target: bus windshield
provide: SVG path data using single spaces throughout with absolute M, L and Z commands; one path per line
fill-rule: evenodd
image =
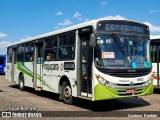
M 124 36 L 119 36 L 115 37 L 112 35 L 101 35 L 97 36 L 97 44 L 95 48 L 95 60 L 96 66 L 103 68 L 112 69 L 136 69 L 151 68 L 150 55 L 150 49 L 149 45 L 150 43 L 149 38 L 141 37 Z

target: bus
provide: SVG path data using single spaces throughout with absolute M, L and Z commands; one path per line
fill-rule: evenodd
M 5 70 L 6 62 L 6 55 L 0 55 L 0 74 L 5 74 Z
M 80 98 L 92 101 L 96 101 L 120 98 L 128 97 L 132 97 L 144 95 L 148 95 L 153 93 L 152 72 L 152 67 L 150 55 L 150 38 L 149 27 L 146 25 L 135 21 L 125 20 L 116 20 L 96 19 L 98 20 L 93 20 L 58 30 L 44 34 L 8 45 L 7 48 L 7 70 L 6 78 L 10 81 L 12 81 L 19 85 L 20 90 L 24 90 L 25 86 L 33 88 L 38 91 L 42 90 L 57 93 L 62 101 L 67 104 L 73 104 L 73 98 Z
M 159 87 L 160 89 L 160 63 L 159 65 L 160 61 L 160 35 L 158 36 L 153 36 L 149 37 L 151 38 L 151 57 L 153 69 L 153 76 L 152 74 L 153 79 L 153 83 L 154 87 Z

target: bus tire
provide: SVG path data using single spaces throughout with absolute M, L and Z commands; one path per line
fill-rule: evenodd
M 24 77 L 22 73 L 19 78 L 19 88 L 22 92 L 23 91 L 25 87 L 24 84 Z
M 73 102 L 72 91 L 70 86 L 65 80 L 62 85 L 62 99 L 64 103 L 68 104 L 72 104 Z

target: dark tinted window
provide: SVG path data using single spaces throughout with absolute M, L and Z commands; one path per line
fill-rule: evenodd
M 19 62 L 24 62 L 24 56 L 25 48 L 24 44 L 20 44 L 22 45 L 18 45 L 18 47 L 17 60 Z
M 7 48 L 7 62 L 10 63 L 12 62 L 12 47 L 8 47 L 10 48 Z
M 59 43 L 58 55 L 58 59 L 63 59 L 70 60 L 74 59 L 75 55 L 75 32 L 68 32 L 64 34 L 59 36 L 60 44 Z
M 29 61 L 27 62 L 33 61 L 33 57 L 34 49 L 33 43 L 26 43 L 25 46 L 25 60 L 26 62 Z
M 46 61 L 55 60 L 57 59 L 57 49 L 58 45 L 57 36 L 53 36 L 49 38 L 46 38 L 46 40 L 44 42 L 45 55 L 45 59 Z

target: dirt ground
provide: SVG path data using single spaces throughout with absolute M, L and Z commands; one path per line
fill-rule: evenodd
M 26 88 L 25 91 L 21 91 L 18 89 L 18 85 L 14 85 L 14 84 L 6 80 L 4 75 L 0 75 L 0 110 L 1 114 L 7 110 L 14 111 L 21 108 L 28 110 L 34 111 L 43 111 L 42 116 L 46 115 L 43 119 L 47 120 L 48 119 L 58 119 L 56 120 L 63 119 L 93 119 L 91 120 L 98 119 L 123 119 L 121 120 L 127 119 L 157 119 L 156 115 L 160 117 L 160 87 L 159 89 L 155 89 L 154 94 L 146 96 L 144 96 L 129 98 L 113 100 L 94 102 L 89 101 L 80 99 L 75 99 L 75 101 L 73 105 L 68 105 L 58 100 L 58 96 L 59 95 L 44 91 L 38 92 L 31 88 Z M 2 119 L 6 120 L 11 119 L 9 118 L 0 116 L 0 120 Z M 15 117 L 17 118 L 12 118 L 13 119 L 18 120 L 23 118 Z M 36 120 L 40 120 L 38 118 L 31 118 Z M 143 115 L 143 118 L 141 118 L 141 115 Z M 144 116 L 144 114 L 149 116 Z M 46 111 L 48 112 L 43 112 Z M 27 119 L 29 118 L 24 118 Z

